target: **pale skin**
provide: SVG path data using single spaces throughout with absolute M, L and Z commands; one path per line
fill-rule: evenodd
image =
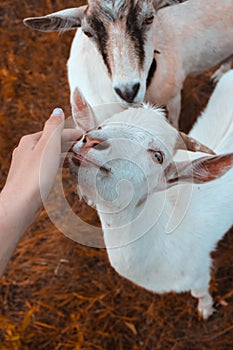
M 62 152 L 67 152 L 73 143 L 82 136 L 82 131 L 75 129 L 64 129 L 64 123 L 65 117 L 63 111 L 57 108 L 53 112 L 50 117 L 45 123 L 43 131 L 22 137 L 17 148 L 13 151 L 12 160 L 6 183 L 0 194 L 0 275 L 1 277 L 11 256 L 17 244 L 27 229 L 35 220 L 38 216 L 42 208 L 43 204 L 52 188 L 60 164 Z

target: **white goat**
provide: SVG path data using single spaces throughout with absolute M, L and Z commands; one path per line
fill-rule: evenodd
M 73 92 L 77 86 L 91 106 L 120 102 L 114 105 L 114 110 L 108 109 L 105 105 L 105 111 L 97 112 L 97 118 L 100 123 L 114 112 L 120 111 L 132 104 L 145 101 L 158 105 L 166 105 L 169 113 L 169 119 L 177 128 L 180 111 L 181 93 L 183 82 L 188 75 L 200 73 L 213 67 L 225 60 L 233 53 L 233 0 L 189 0 L 183 3 L 161 9 L 156 13 L 155 8 L 175 1 L 136 0 L 132 1 L 124 0 L 111 1 L 107 0 L 89 0 L 87 6 L 61 11 L 46 16 L 26 19 L 24 23 L 29 26 L 44 31 L 66 30 L 82 26 L 77 32 L 74 38 L 68 63 L 68 74 L 71 92 L 71 105 L 73 98 Z M 81 127 L 85 128 L 85 119 L 78 122 Z M 215 77 L 219 77 L 220 70 Z
M 178 131 L 167 122 L 161 109 L 131 108 L 112 117 L 97 129 L 89 132 L 74 146 L 74 155 L 71 161 L 71 171 L 78 180 L 79 192 L 95 204 L 101 220 L 105 241 L 110 262 L 119 274 L 150 291 L 161 293 L 172 291 L 180 292 L 189 291 L 198 299 L 198 310 L 205 320 L 213 313 L 212 300 L 208 290 L 209 286 L 211 263 L 210 252 L 215 249 L 216 244 L 231 226 L 233 222 L 233 109 L 233 71 L 229 71 L 219 82 L 205 111 L 191 131 L 191 135 L 215 150 L 218 156 L 204 156 L 200 152 L 192 153 L 186 150 L 176 152 L 181 144 Z M 85 108 L 79 100 L 79 110 Z

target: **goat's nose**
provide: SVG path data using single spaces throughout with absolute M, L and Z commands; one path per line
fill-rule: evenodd
M 94 148 L 98 150 L 103 150 L 108 148 L 109 147 L 109 143 L 102 139 L 96 138 L 94 138 L 89 135 L 85 135 L 83 138 L 84 147 L 87 148 Z
M 140 87 L 140 83 L 135 83 L 134 85 L 130 86 L 115 86 L 114 90 L 121 98 L 122 99 L 129 103 L 132 103 L 138 92 Z

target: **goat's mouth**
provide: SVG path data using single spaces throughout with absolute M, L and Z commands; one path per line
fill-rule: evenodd
M 88 158 L 81 154 L 75 153 L 74 153 L 71 158 L 71 160 L 75 166 L 80 167 L 80 166 L 86 164 L 84 163 L 88 163 L 95 166 L 96 167 L 100 169 L 100 170 L 108 173 L 111 172 L 111 168 L 108 167 L 103 165 L 99 164 L 96 162 Z
M 143 100 L 139 99 L 141 100 L 138 102 L 127 102 L 121 99 L 121 101 L 119 98 L 119 102 L 120 106 L 124 109 L 131 108 L 137 108 L 138 106 L 142 104 Z

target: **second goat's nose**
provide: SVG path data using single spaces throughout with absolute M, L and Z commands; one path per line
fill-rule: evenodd
M 140 84 L 139 82 L 131 86 L 120 86 L 115 86 L 114 89 L 115 91 L 121 98 L 122 99 L 129 103 L 132 103 L 137 95 L 140 88 Z
M 95 148 L 99 150 L 101 150 L 105 149 L 109 147 L 109 144 L 105 141 L 101 139 L 95 138 L 93 138 L 89 135 L 85 135 L 83 139 L 84 147 L 91 148 Z

